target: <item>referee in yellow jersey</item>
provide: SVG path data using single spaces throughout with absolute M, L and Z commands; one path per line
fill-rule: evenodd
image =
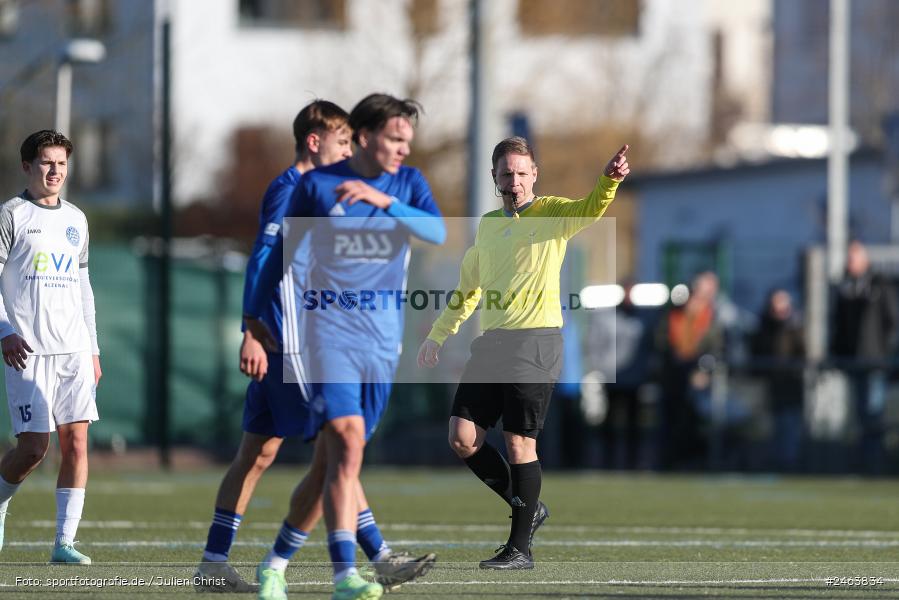
M 534 534 L 550 513 L 539 499 L 542 474 L 536 451 L 536 439 L 542 429 L 553 389 L 560 375 L 562 359 L 560 273 L 568 239 L 599 219 L 612 201 L 619 183 L 630 173 L 626 156 L 628 145 L 623 146 L 607 164 L 594 189 L 586 198 L 575 200 L 552 196 L 535 196 L 533 190 L 538 174 L 532 147 L 523 137 L 511 137 L 500 142 L 493 151 L 491 172 L 504 206 L 481 217 L 474 245 L 464 254 L 456 297 L 439 316 L 419 350 L 418 363 L 423 368 L 436 366 L 441 346 L 473 312 L 482 299 L 481 324 L 485 332 L 471 343 L 471 353 L 455 395 L 449 426 L 449 442 L 453 450 L 484 483 L 502 497 L 512 510 L 511 533 L 497 555 L 479 564 L 486 569 L 532 569 L 534 564 L 531 548 Z M 508 461 L 486 441 L 486 432 L 502 418 Z

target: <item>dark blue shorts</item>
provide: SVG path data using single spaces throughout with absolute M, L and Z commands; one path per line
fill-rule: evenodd
M 268 354 L 268 372 L 261 382 L 251 381 L 247 389 L 243 418 L 243 431 L 266 436 L 285 437 L 304 434 L 309 420 L 309 405 L 303 388 L 297 383 L 284 383 L 284 369 L 298 370 L 293 366 L 301 359 L 297 354 Z M 288 381 L 297 380 L 296 375 L 289 373 Z
M 365 422 L 365 436 L 366 442 L 375 431 L 388 403 L 398 359 L 392 357 L 387 359 L 372 352 L 338 350 L 325 348 L 314 353 L 310 359 L 313 364 L 310 372 L 315 374 L 316 381 L 310 383 L 310 408 L 305 435 L 306 440 L 314 439 L 327 422 L 340 417 L 357 415 L 363 417 Z

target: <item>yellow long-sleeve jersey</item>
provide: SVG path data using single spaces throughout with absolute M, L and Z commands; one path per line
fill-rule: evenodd
M 482 298 L 481 325 L 484 330 L 501 329 L 525 329 L 562 326 L 562 314 L 560 298 L 560 272 L 569 239 L 581 230 L 597 221 L 613 200 L 619 182 L 602 175 L 590 195 L 580 200 L 551 196 L 538 197 L 516 218 L 506 216 L 502 209 L 486 213 L 480 221 L 474 245 L 467 250 L 462 261 L 459 284 L 427 337 L 440 344 L 457 332 L 461 324 L 471 315 Z

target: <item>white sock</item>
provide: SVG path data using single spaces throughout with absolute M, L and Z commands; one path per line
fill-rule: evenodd
M 228 556 L 224 554 L 216 553 L 211 553 L 205 550 L 202 557 L 206 562 L 227 562 Z
M 57 512 L 57 525 L 56 544 L 73 544 L 76 532 L 81 519 L 85 496 L 85 488 L 56 488 Z
M 374 563 L 377 562 L 381 562 L 387 559 L 393 552 L 388 548 L 381 551 L 372 558 L 370 562 Z
M 289 563 L 289 559 L 284 558 L 272 552 L 267 558 L 268 566 L 270 568 L 284 573 Z
M 334 574 L 333 578 L 333 582 L 336 584 L 340 583 L 342 580 L 352 575 L 358 574 L 358 570 L 354 567 L 351 567 L 340 571 Z
M 12 484 L 8 482 L 0 475 L 0 513 L 5 513 L 8 507 L 10 500 L 17 490 L 20 484 Z
M 270 568 L 284 572 L 285 572 L 290 560 L 279 556 L 273 550 L 269 550 L 263 559 L 260 564 L 260 572 Z

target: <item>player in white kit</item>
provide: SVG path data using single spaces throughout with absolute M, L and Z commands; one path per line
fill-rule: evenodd
M 96 331 L 94 301 L 88 274 L 88 225 L 84 213 L 60 197 L 73 145 L 64 135 L 44 129 L 29 136 L 21 146 L 21 158 L 28 185 L 22 193 L 0 205 L 0 344 L 4 360 L 8 405 L 17 445 L 0 459 L 0 550 L 3 542 L 3 529 L 10 500 L 23 480 L 37 467 L 47 452 L 52 431 L 58 434 L 61 458 L 56 490 L 57 530 L 51 563 L 91 564 L 89 558 L 74 548 L 74 537 L 82 514 L 88 470 L 87 449 L 88 424 L 99 419 L 94 396 L 101 373 Z

